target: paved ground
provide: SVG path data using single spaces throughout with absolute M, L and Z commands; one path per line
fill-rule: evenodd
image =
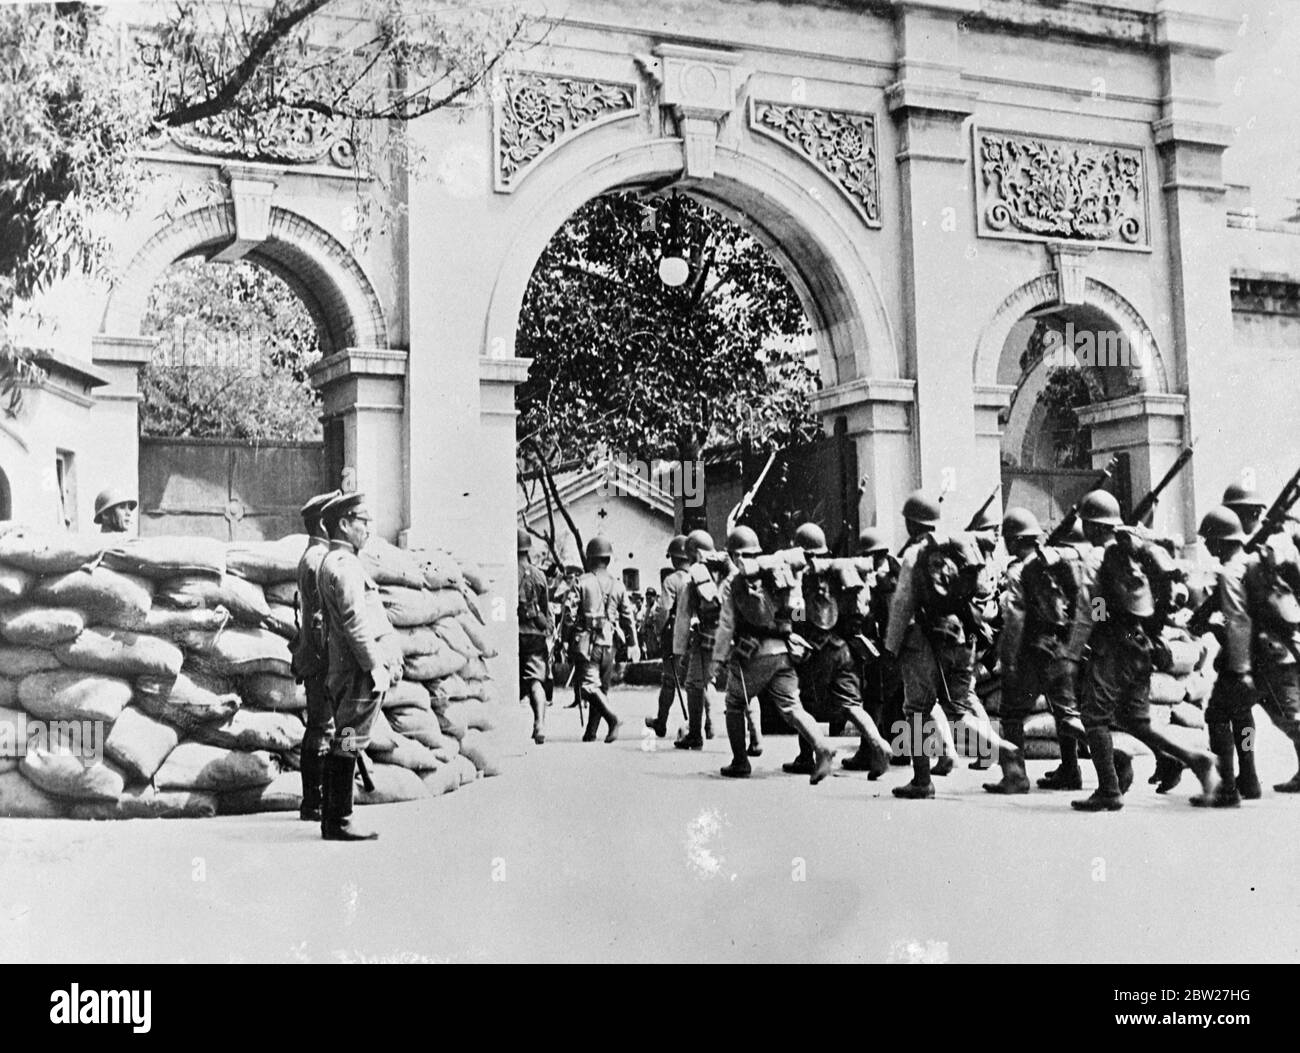
M 1235 812 L 1204 812 L 1187 806 L 1191 777 L 1173 798 L 1158 798 L 1146 784 L 1148 761 L 1123 813 L 1091 816 L 1071 812 L 1066 794 L 995 800 L 978 790 L 987 775 L 963 768 L 940 784 L 936 802 L 897 802 L 887 791 L 907 777 L 900 767 L 875 784 L 846 772 L 814 788 L 778 769 L 795 751 L 790 737 L 771 737 L 754 778 L 738 783 L 716 776 L 726 750 L 719 738 L 703 754 L 656 747 L 633 729 L 653 706 L 648 689 L 623 689 L 617 699 L 630 733 L 616 745 L 581 744 L 575 711 L 555 711 L 548 744 L 512 761 L 505 774 L 435 800 L 360 811 L 384 836 L 371 845 L 331 845 L 290 815 L 159 822 L 0 821 L 0 961 L 353 961 L 608 960 L 1295 961 L 1300 955 L 1298 800 L 1272 794 Z M 1292 774 L 1286 743 L 1271 727 L 1262 731 L 1262 768 L 1269 783 Z

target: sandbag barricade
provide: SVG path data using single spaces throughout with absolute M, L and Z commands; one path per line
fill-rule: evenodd
M 296 809 L 300 802 L 299 749 L 304 733 L 305 693 L 290 673 L 290 646 L 298 627 L 296 571 L 307 538 L 299 534 L 274 541 L 228 543 L 207 538 L 159 537 L 123 540 L 107 535 L 38 534 L 11 524 L 0 526 L 0 816 L 91 819 L 184 818 Z M 486 660 L 494 657 L 477 600 L 489 587 L 481 570 L 442 551 L 411 551 L 374 539 L 362 554 L 363 564 L 378 583 L 408 674 L 387 696 L 369 751 L 373 792 L 357 792 L 358 804 L 412 800 L 444 793 L 501 770 L 501 758 L 521 754 L 528 729 L 495 703 Z

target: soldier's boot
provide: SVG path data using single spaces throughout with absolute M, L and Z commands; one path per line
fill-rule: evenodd
M 704 747 L 701 732 L 702 719 L 706 703 L 703 688 L 688 688 L 686 694 L 688 714 L 688 728 L 685 734 L 679 736 L 674 742 L 674 748 L 699 750 Z
M 1274 785 L 1275 792 L 1282 793 L 1300 793 L 1300 741 L 1296 741 L 1295 746 L 1298 768 L 1297 774 L 1288 781 Z
M 748 744 L 747 755 L 753 757 L 761 756 L 763 749 L 763 740 L 761 729 L 760 711 L 757 702 L 753 701 L 747 707 L 745 713 L 745 720 Z M 706 739 L 708 734 L 706 724 Z
M 732 753 L 732 762 L 720 769 L 720 775 L 731 778 L 741 778 L 750 776 L 752 769 L 746 751 L 747 742 L 746 723 L 746 714 L 742 712 L 734 712 L 727 710 L 724 715 L 728 739 Z
M 913 778 L 909 783 L 893 788 L 893 796 L 906 799 L 932 799 L 935 793 L 931 777 L 932 772 L 928 744 L 925 740 L 924 723 L 924 714 L 916 714 L 909 719 L 911 726 L 909 737 L 910 760 L 913 770 Z
M 324 755 L 312 744 L 305 743 L 300 761 L 302 785 L 302 799 L 299 812 L 300 821 L 320 822 L 322 817 L 324 765 Z
M 1257 773 L 1255 749 L 1255 722 L 1252 714 L 1248 713 L 1240 718 L 1234 718 L 1232 725 L 1232 733 L 1239 772 L 1236 782 L 1238 791 L 1242 799 L 1255 800 L 1262 798 L 1262 787 Z M 1220 768 L 1224 768 L 1220 760 Z
M 1156 767 L 1150 781 L 1156 784 L 1156 792 L 1163 795 L 1172 792 L 1180 784 L 1185 768 L 1177 759 L 1161 753 L 1156 753 Z
M 1132 755 L 1120 748 L 1115 748 L 1113 752 L 1114 764 L 1119 785 L 1121 795 L 1125 794 L 1131 789 L 1134 779 L 1134 772 L 1132 762 Z
M 782 771 L 789 774 L 802 775 L 811 775 L 815 766 L 815 758 L 812 745 L 800 735 L 797 739 L 798 743 L 798 752 L 795 760 L 782 764 Z
M 832 771 L 837 753 L 821 735 L 816 723 L 808 712 L 801 707 L 783 714 L 785 721 L 798 732 L 801 738 L 808 742 L 814 753 L 813 768 L 809 774 L 811 784 L 816 785 L 825 779 Z
M 321 830 L 323 839 L 334 841 L 358 841 L 377 840 L 378 833 L 360 829 L 352 821 L 354 783 L 357 758 L 352 754 L 331 754 L 324 757 L 323 770 L 323 792 Z
M 857 752 L 841 762 L 841 767 L 847 770 L 868 770 L 869 780 L 874 781 L 888 770 L 891 753 L 891 746 L 883 737 L 872 717 L 859 707 L 851 707 L 847 713 L 847 719 L 859 731 L 860 743 Z
M 604 739 L 605 743 L 611 743 L 617 740 L 622 722 L 610 706 L 607 699 L 602 691 L 599 701 L 600 715 L 608 725 L 608 731 Z
M 532 682 L 530 689 L 530 703 L 533 714 L 533 730 L 532 735 L 534 743 L 539 745 L 545 743 L 545 722 L 547 703 L 545 688 L 537 682 Z
M 1037 780 L 1037 787 L 1048 790 L 1082 790 L 1082 775 L 1079 765 L 1077 739 L 1058 724 L 1058 740 L 1061 758 L 1060 765 L 1051 772 Z
M 1071 801 L 1072 808 L 1085 812 L 1117 811 L 1123 808 L 1123 799 L 1115 767 L 1113 743 L 1109 727 L 1101 727 L 1088 730 L 1087 738 L 1093 763 L 1097 773 L 1098 787 L 1089 797 Z
M 665 672 L 658 699 L 658 710 L 655 718 L 645 717 L 645 726 L 653 730 L 658 738 L 664 738 L 667 734 L 667 724 L 674 700 L 673 681 L 667 679 L 669 675 Z
M 1235 753 L 1232 726 L 1228 721 L 1210 723 L 1208 727 L 1210 745 L 1216 757 L 1221 779 L 1218 787 L 1213 795 L 1201 794 L 1193 795 L 1189 802 L 1196 807 L 1239 807 L 1241 799 L 1234 772 Z
M 714 728 L 712 720 L 712 706 L 706 694 L 703 712 L 703 737 L 710 740 L 714 738 Z
M 593 742 L 597 739 L 603 708 L 593 694 L 588 693 L 586 697 L 587 703 L 587 724 L 582 738 L 582 742 Z
M 999 782 L 983 784 L 984 791 L 1000 795 L 1017 795 L 1030 793 L 1030 785 L 1023 757 L 1024 735 L 1024 724 L 1022 720 L 1008 717 L 1003 723 L 1003 737 L 1015 750 L 999 751 L 998 762 L 1002 770 L 1002 777 Z

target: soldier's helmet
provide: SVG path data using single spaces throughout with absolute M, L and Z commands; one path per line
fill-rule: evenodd
M 612 546 L 608 538 L 601 536 L 595 536 L 587 543 L 585 554 L 586 561 L 589 565 L 594 561 L 604 559 L 610 559 L 612 555 Z
M 828 551 L 825 533 L 820 526 L 811 522 L 805 522 L 796 529 L 794 537 L 795 545 L 811 555 L 825 555 Z
M 523 527 L 517 528 L 517 553 L 523 553 L 530 552 L 532 547 L 532 539 L 528 532 Z
M 1236 512 L 1225 504 L 1213 508 L 1203 517 L 1198 530 L 1199 535 L 1207 541 L 1230 541 L 1243 542 L 1247 540 L 1239 517 Z
M 908 496 L 903 505 L 902 513 L 904 518 L 921 525 L 934 527 L 939 524 L 941 516 L 940 506 L 937 501 L 930 498 L 922 490 L 917 490 Z
M 137 500 L 126 491 L 115 487 L 111 487 L 104 490 L 96 497 L 94 505 L 93 520 L 96 524 L 100 523 L 104 514 L 112 509 L 122 505 L 127 505 L 133 510 L 139 506 Z
M 1263 509 L 1267 503 L 1255 492 L 1238 483 L 1232 483 L 1225 489 L 1221 504 L 1236 512 L 1238 508 L 1251 509 Z
M 991 503 L 983 509 L 970 527 L 971 532 L 983 532 L 998 531 L 1001 527 L 1001 522 L 997 517 L 996 507 Z
M 672 538 L 667 548 L 666 555 L 669 559 L 684 559 L 688 558 L 687 547 L 687 536 L 678 534 Z
M 1083 531 L 1082 524 L 1077 517 L 1071 522 L 1069 530 L 1064 539 L 1064 544 L 1077 545 L 1082 545 L 1087 544 L 1087 539 Z
M 1013 506 L 1007 510 L 1002 522 L 1002 534 L 1008 541 L 1024 538 L 1034 538 L 1041 537 L 1043 533 L 1039 522 L 1032 511 L 1021 507 Z
M 877 528 L 866 528 L 860 535 L 858 541 L 858 555 L 871 555 L 881 552 L 888 551 L 888 545 L 885 540 L 883 533 Z
M 761 554 L 762 549 L 757 535 L 753 529 L 742 525 L 734 528 L 729 534 L 727 540 L 727 552 L 734 556 L 751 556 Z
M 1123 526 L 1118 501 L 1111 493 L 1101 490 L 1093 490 L 1086 494 L 1080 502 L 1079 516 L 1083 521 L 1105 525 L 1116 526 Z
M 699 553 L 715 551 L 715 545 L 712 536 L 704 529 L 695 529 L 688 534 L 686 540 L 687 554 L 693 558 L 698 557 Z

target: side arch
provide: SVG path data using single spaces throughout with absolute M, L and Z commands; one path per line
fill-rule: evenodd
M 894 378 L 901 376 L 899 347 L 875 278 L 850 233 L 862 224 L 851 208 L 831 194 L 814 195 L 794 175 L 738 150 L 718 145 L 713 180 L 683 180 L 678 187 L 706 201 L 731 218 L 739 218 L 783 265 L 814 328 L 825 387 L 865 377 Z M 483 347 L 490 358 L 513 358 L 516 325 L 533 268 L 551 238 L 581 205 L 604 192 L 663 180 L 682 171 L 682 143 L 675 139 L 654 140 L 610 152 L 598 131 L 585 142 L 569 144 L 539 168 L 512 198 L 512 212 L 521 217 L 519 229 L 497 273 L 487 313 Z
M 290 210 L 273 207 L 270 214 L 269 237 L 249 252 L 247 258 L 266 267 L 289 284 L 308 308 L 320 328 L 322 351 L 326 354 L 348 347 L 388 347 L 387 329 L 381 304 L 373 286 L 350 251 L 324 229 Z M 139 334 L 152 287 L 167 268 L 180 259 L 196 255 L 210 256 L 236 236 L 233 209 L 229 204 L 214 204 L 189 212 L 157 231 L 134 255 L 111 293 L 100 331 L 120 335 Z
M 1039 308 L 1060 306 L 1058 274 L 1051 272 L 1037 277 L 1017 288 L 1000 304 L 978 338 L 972 361 L 972 377 L 977 386 L 997 386 L 1000 357 L 1012 329 L 1026 314 Z M 1093 278 L 1087 278 L 1084 287 L 1083 303 L 1100 311 L 1113 321 L 1118 329 L 1128 335 L 1130 343 L 1145 349 L 1133 372 L 1145 393 L 1168 393 L 1172 386 L 1165 359 L 1149 327 L 1138 310 L 1115 289 Z

